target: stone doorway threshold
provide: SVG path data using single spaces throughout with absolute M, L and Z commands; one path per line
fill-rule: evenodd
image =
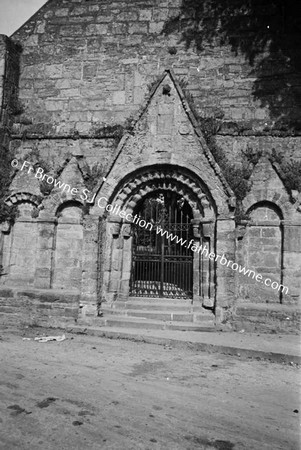
M 149 297 L 130 297 L 125 301 L 117 301 L 110 303 L 102 303 L 101 308 L 101 317 L 105 326 L 114 327 L 120 327 L 164 330 L 169 329 L 187 331 L 210 331 L 215 330 L 215 317 L 212 311 L 204 308 L 200 305 L 193 305 L 189 299 L 153 298 Z M 97 323 L 96 319 L 93 323 Z

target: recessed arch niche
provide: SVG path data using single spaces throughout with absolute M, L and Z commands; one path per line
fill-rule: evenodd
M 257 274 L 261 274 L 263 279 L 259 281 L 250 276 L 239 274 L 239 297 L 246 302 L 259 303 L 281 303 L 282 299 L 282 291 L 265 285 L 264 280 L 269 279 L 268 284 L 277 283 L 282 285 L 283 273 L 283 241 L 282 212 L 278 206 L 271 202 L 267 201 L 261 201 L 251 206 L 247 211 L 250 219 L 244 235 L 238 245 L 238 253 L 239 263 L 247 269 L 253 270 Z
M 52 260 L 51 281 L 51 287 L 55 289 L 79 290 L 81 286 L 82 272 L 82 252 L 83 244 L 82 205 L 78 202 L 70 201 L 62 204 L 57 211 L 57 223 L 55 228 L 54 247 L 54 252 Z
M 1 264 L 3 267 L 3 276 L 1 276 L 1 282 L 7 284 L 12 284 L 15 286 L 33 286 L 35 274 L 36 266 L 37 238 L 36 240 L 37 230 L 37 224 L 36 220 L 37 214 L 37 208 L 39 204 L 38 198 L 31 194 L 22 192 L 14 194 L 6 200 L 7 205 L 15 205 L 17 209 L 17 215 L 14 224 L 10 227 L 3 228 L 1 235 L 1 251 L 2 259 Z

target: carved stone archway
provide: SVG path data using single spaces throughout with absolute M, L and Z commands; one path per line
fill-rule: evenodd
M 141 200 L 154 191 L 168 191 L 176 193 L 185 199 L 189 204 L 193 213 L 192 223 L 193 227 L 193 248 L 207 247 L 209 253 L 215 249 L 215 223 L 216 211 L 214 202 L 208 190 L 194 174 L 171 167 L 147 168 L 140 172 L 129 175 L 114 193 L 107 202 L 115 207 L 112 213 L 104 214 L 103 218 L 106 222 L 102 252 L 102 263 L 103 273 L 101 293 L 101 300 L 111 303 L 115 300 L 126 300 L 129 295 L 129 284 L 131 272 L 132 242 L 131 223 L 118 214 L 114 214 L 114 210 L 121 211 L 131 214 Z M 204 259 L 201 252 L 195 251 L 193 259 L 193 302 L 201 301 L 207 306 L 213 306 L 215 297 L 214 274 L 215 270 L 213 262 L 209 259 Z
M 214 219 L 214 205 L 209 192 L 206 192 L 206 189 L 200 187 L 199 183 L 189 175 L 181 173 L 179 169 L 154 169 L 147 172 L 138 174 L 135 178 L 125 183 L 115 197 L 114 202 L 124 207 L 130 211 L 132 211 L 140 200 L 155 189 L 168 190 L 176 192 L 185 198 L 191 205 L 195 219 L 203 217 L 209 220 Z

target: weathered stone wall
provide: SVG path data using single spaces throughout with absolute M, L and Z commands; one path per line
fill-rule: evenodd
M 245 152 L 249 149 L 252 149 L 256 152 L 265 152 L 270 155 L 274 148 L 277 153 L 285 155 L 286 160 L 293 158 L 296 160 L 301 161 L 301 138 L 298 136 L 273 136 L 268 133 L 256 135 L 254 132 L 253 136 L 250 132 L 242 135 L 217 134 L 216 139 L 217 144 L 223 151 L 230 162 L 237 162 L 241 161 L 243 152 Z
M 30 139 L 11 138 L 11 148 L 16 158 L 22 161 L 26 160 L 35 164 L 43 162 L 47 164 L 47 173 L 57 174 L 71 157 L 75 156 L 82 160 L 82 169 L 85 174 L 89 167 L 98 166 L 102 170 L 104 175 L 111 161 L 114 150 L 117 144 L 116 137 L 90 138 L 77 138 L 51 139 L 46 136 L 42 139 L 37 139 L 37 137 Z M 27 182 L 32 185 L 32 180 L 27 175 L 24 170 L 22 185 L 24 186 Z M 12 185 L 13 190 L 20 187 L 16 185 Z M 73 182 L 75 188 L 77 180 L 75 179 Z
M 277 297 L 283 303 L 295 303 L 301 300 L 299 292 L 301 281 L 301 249 L 300 245 L 301 225 L 300 207 L 298 198 L 292 199 L 292 193 L 287 192 L 280 177 L 279 166 L 271 163 L 268 158 L 262 157 L 255 167 L 250 179 L 251 189 L 243 201 L 245 211 L 249 212 L 250 218 L 241 240 L 238 240 L 237 249 L 240 262 L 247 267 L 252 268 L 274 281 L 284 285 L 288 288 L 288 294 L 285 289 L 282 296 L 278 296 L 279 292 L 270 288 L 264 288 L 260 283 L 252 281 L 249 277 L 242 276 L 237 280 L 239 297 L 254 302 L 275 302 Z
M 0 34 L 0 107 L 1 127 L 6 127 L 8 130 L 12 124 L 15 115 L 21 112 L 19 107 L 18 96 L 19 72 L 19 61 L 20 47 L 14 43 L 6 36 Z
M 78 316 L 79 295 L 73 293 L 53 291 L 17 289 L 7 288 L 0 287 L 0 323 L 6 325 L 11 324 L 15 327 L 18 323 L 22 325 L 57 326 L 63 327 L 68 323 L 74 323 Z
M 76 0 L 70 1 L 52 0 L 13 36 L 14 41 L 22 43 L 23 49 L 21 62 L 20 97 L 25 107 L 25 111 L 15 129 L 16 134 L 23 131 L 56 134 L 72 133 L 76 130 L 80 133 L 91 133 L 100 127 L 122 124 L 140 109 L 148 95 L 150 85 L 167 69 L 172 69 L 194 99 L 196 113 L 201 116 L 223 117 L 220 144 L 230 153 L 241 146 L 242 140 L 235 137 L 239 135 L 263 135 L 262 140 L 255 139 L 254 146 L 284 146 L 279 139 L 275 145 L 269 136 L 269 127 L 273 125 L 267 100 L 272 95 L 267 89 L 267 99 L 255 99 L 254 88 L 259 76 L 243 54 L 235 54 L 228 45 L 204 45 L 201 53 L 185 46 L 181 30 L 162 35 L 162 30 L 168 21 L 178 15 L 185 2 L 170 0 L 163 3 L 158 0 L 106 2 Z M 282 77 L 284 69 L 275 61 L 273 66 L 269 66 L 260 74 L 264 79 Z M 295 104 L 290 109 L 299 108 L 297 95 L 300 78 L 297 74 L 288 82 L 296 89 Z M 284 145 L 289 147 L 289 152 L 298 156 L 298 146 L 293 146 L 287 140 Z M 253 137 L 243 140 L 243 146 Z M 260 11 L 264 16 L 267 11 Z

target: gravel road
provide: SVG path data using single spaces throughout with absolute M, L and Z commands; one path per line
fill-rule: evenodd
M 299 369 L 294 366 L 238 358 L 122 340 L 112 340 L 82 335 L 66 334 L 67 339 L 61 342 L 40 343 L 31 339 L 44 333 L 57 334 L 57 330 L 44 330 L 37 328 L 7 329 L 0 332 L 0 450 L 37 450 L 114 449 L 119 450 L 154 449 L 175 450 L 197 449 L 238 450 L 242 449 L 253 450 L 271 449 L 291 450 L 300 448 L 300 429 L 299 418 L 300 396 Z M 24 336 L 32 340 L 23 340 Z

